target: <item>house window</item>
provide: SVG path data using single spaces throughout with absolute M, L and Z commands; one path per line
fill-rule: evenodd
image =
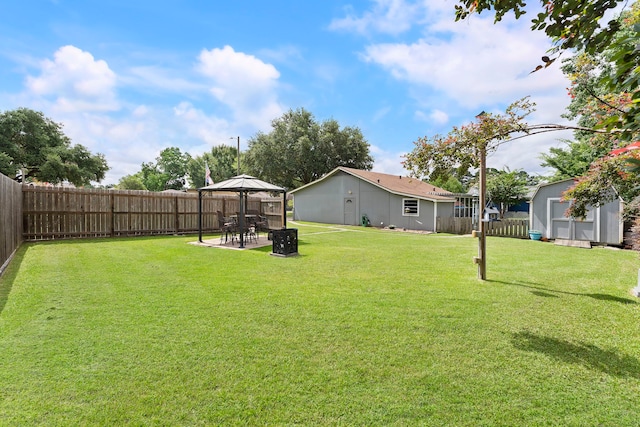
M 419 216 L 419 201 L 416 199 L 403 199 L 403 216 Z

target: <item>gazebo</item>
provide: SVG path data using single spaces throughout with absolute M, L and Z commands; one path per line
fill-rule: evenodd
M 240 210 L 238 219 L 240 232 L 240 248 L 244 248 L 244 240 L 243 235 L 245 211 L 246 207 L 244 201 L 246 195 L 252 192 L 259 192 L 263 191 L 283 193 L 283 228 L 286 228 L 286 190 L 283 188 L 248 175 L 243 174 L 231 178 L 227 180 L 204 187 L 198 189 L 198 216 L 199 242 L 202 242 L 202 196 L 203 192 L 214 192 L 218 191 L 235 192 L 239 193 Z

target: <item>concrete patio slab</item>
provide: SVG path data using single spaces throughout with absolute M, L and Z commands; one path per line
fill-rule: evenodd
M 240 248 L 239 242 L 237 241 L 232 242 L 230 241 L 224 242 L 224 239 L 221 243 L 220 237 L 217 237 L 209 239 L 205 239 L 201 242 L 197 241 L 189 242 L 188 243 L 193 245 L 225 249 L 238 250 L 246 250 L 259 248 L 273 245 L 272 242 L 268 240 L 266 235 L 262 236 L 258 236 L 257 240 L 253 240 L 245 243 L 244 248 Z

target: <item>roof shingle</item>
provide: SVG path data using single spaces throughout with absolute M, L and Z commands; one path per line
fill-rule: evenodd
M 369 171 L 345 167 L 337 167 L 330 175 L 339 170 L 358 177 L 374 185 L 378 186 L 396 194 L 419 197 L 434 200 L 450 201 L 455 200 L 455 196 L 449 192 L 432 184 L 420 180 L 415 178 Z

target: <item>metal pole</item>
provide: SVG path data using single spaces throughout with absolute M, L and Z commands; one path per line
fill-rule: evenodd
M 286 229 L 287 224 L 286 223 L 286 191 L 284 191 L 283 194 L 283 215 L 282 217 L 283 229 Z
M 243 232 L 244 224 L 244 208 L 245 210 L 244 203 L 244 192 L 240 190 L 240 203 L 239 222 L 240 234 L 239 232 L 240 238 L 240 248 L 244 248 L 244 236 Z
M 479 229 L 478 266 L 478 278 L 481 280 L 486 280 L 486 223 L 484 219 L 486 200 L 485 201 L 486 191 L 486 142 L 483 141 L 480 145 L 479 150 L 480 163 L 479 178 L 479 223 L 478 221 Z
M 238 136 L 237 139 L 237 175 L 240 175 L 240 136 Z
M 198 222 L 199 238 L 199 242 L 202 243 L 202 191 L 198 191 Z

